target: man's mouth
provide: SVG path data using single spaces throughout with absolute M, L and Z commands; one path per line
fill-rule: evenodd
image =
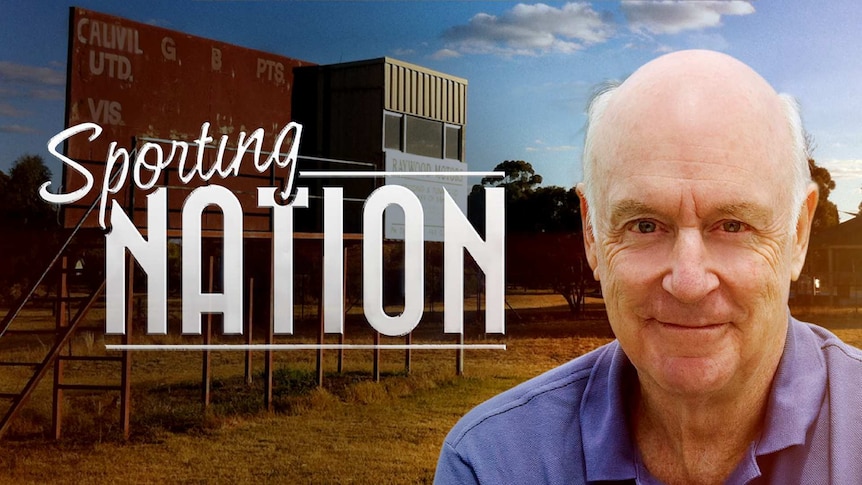
M 727 325 L 731 322 L 720 322 L 716 323 L 708 322 L 686 321 L 678 322 L 680 321 L 665 321 L 657 319 L 649 319 L 653 322 L 664 327 L 668 327 L 669 329 L 690 330 L 705 330 L 718 329 Z

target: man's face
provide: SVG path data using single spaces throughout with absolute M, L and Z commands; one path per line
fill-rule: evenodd
M 776 100 L 753 108 L 748 100 L 714 102 L 684 90 L 671 100 L 639 101 L 609 109 L 607 126 L 616 123 L 615 130 L 602 128 L 603 143 L 595 205 L 594 238 L 587 236 L 587 254 L 601 282 L 610 323 L 624 351 L 638 370 L 640 381 L 683 396 L 744 392 L 745 382 L 759 372 L 772 372 L 783 347 L 786 330 L 789 283 L 801 265 L 798 253 L 806 251 L 807 225 L 801 230 L 792 218 L 790 139 Z M 739 110 L 755 110 L 741 116 Z

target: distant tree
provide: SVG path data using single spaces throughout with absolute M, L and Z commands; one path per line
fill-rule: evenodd
M 35 276 L 44 269 L 57 248 L 60 235 L 59 226 L 54 208 L 39 197 L 38 188 L 46 181 L 51 180 L 51 172 L 45 165 L 42 157 L 31 155 L 23 155 L 16 160 L 7 174 L 0 171 L 0 226 L 3 236 L 0 240 L 0 288 L 0 302 L 8 305 L 20 297 Z
M 52 173 L 39 155 L 23 155 L 16 160 L 4 181 L 0 181 L 0 209 L 4 225 L 12 227 L 42 229 L 55 228 L 57 224 L 56 212 L 53 206 L 44 201 L 38 194 L 39 187 L 45 182 L 51 179 Z
M 526 196 L 524 202 L 525 209 L 522 211 L 530 215 L 522 220 L 523 226 L 514 228 L 534 232 L 581 232 L 581 226 L 579 198 L 574 187 L 567 189 L 557 186 L 538 187 Z
M 557 186 L 540 186 L 543 177 L 535 172 L 531 164 L 522 160 L 501 162 L 493 170 L 506 172 L 506 176 L 502 178 L 485 177 L 481 185 L 474 186 L 468 201 L 470 219 L 480 231 L 484 231 L 484 192 L 487 187 L 500 187 L 505 189 L 507 249 L 506 262 L 507 283 L 530 288 L 551 289 L 562 295 L 573 313 L 579 312 L 582 308 L 590 272 L 586 263 L 582 243 L 579 198 L 574 188 L 567 189 Z
M 9 205 L 9 176 L 0 169 L 0 227 L 6 227 L 11 225 L 7 220 L 11 215 Z
M 833 226 L 838 225 L 839 221 L 838 211 L 836 205 L 828 199 L 831 192 L 835 187 L 835 183 L 832 179 L 831 175 L 826 168 L 818 166 L 813 159 L 809 159 L 809 167 L 812 178 L 819 188 L 818 204 L 812 224 L 812 234 L 816 234 Z
M 493 171 L 501 171 L 506 173 L 504 178 L 486 177 L 482 179 L 481 184 L 473 187 L 468 199 L 468 212 L 476 228 L 484 228 L 484 191 L 486 187 L 501 187 L 505 189 L 506 216 L 506 229 L 508 233 L 521 232 L 580 231 L 579 201 L 575 188 L 567 189 L 557 186 L 540 187 L 542 176 L 537 174 L 530 163 L 522 160 L 512 161 L 503 161 L 495 167 Z
M 564 297 L 572 314 L 583 310 L 584 297 L 591 282 L 591 273 L 584 255 L 583 238 L 581 232 L 526 232 L 507 234 L 507 243 L 506 272 L 507 284 L 536 289 L 550 289 Z
M 495 167 L 493 171 L 500 171 L 505 172 L 506 176 L 502 178 L 492 177 L 484 177 L 480 183 L 484 186 L 489 186 L 493 187 L 502 186 L 506 187 L 507 198 L 518 199 L 528 195 L 542 182 L 542 175 L 536 174 L 531 164 L 522 160 L 510 160 L 502 162 Z

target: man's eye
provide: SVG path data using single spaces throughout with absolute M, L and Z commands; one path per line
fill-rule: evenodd
M 637 222 L 634 227 L 637 232 L 646 234 L 647 233 L 651 233 L 655 232 L 657 228 L 657 224 L 655 222 L 646 220 L 642 220 Z
M 726 221 L 722 223 L 722 229 L 726 232 L 732 233 L 736 233 L 741 232 L 744 228 L 743 222 L 735 221 Z

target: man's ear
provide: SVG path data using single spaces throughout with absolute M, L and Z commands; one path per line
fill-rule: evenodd
M 600 276 L 598 271 L 595 235 L 593 225 L 589 213 L 589 206 L 583 191 L 583 183 L 577 184 L 577 191 L 580 201 L 580 216 L 581 218 L 585 252 L 588 263 L 592 270 L 595 279 L 600 281 Z
M 802 207 L 797 221 L 793 249 L 791 274 L 793 281 L 797 280 L 803 268 L 807 252 L 814 216 L 818 203 L 818 188 L 815 183 L 809 184 L 807 194 Z

